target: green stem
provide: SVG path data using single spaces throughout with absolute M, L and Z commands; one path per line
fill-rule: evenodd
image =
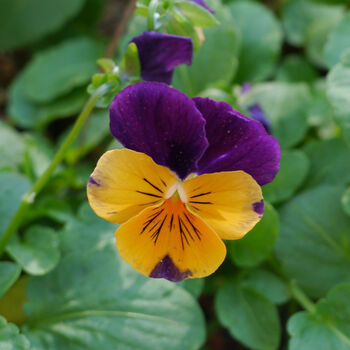
M 73 127 L 52 160 L 49 166 L 33 185 L 29 192 L 23 196 L 20 204 L 10 222 L 6 230 L 1 237 L 0 242 L 0 257 L 3 252 L 7 244 L 19 227 L 28 208 L 34 201 L 40 191 L 42 190 L 49 180 L 54 171 L 64 158 L 66 153 L 79 133 L 96 104 L 101 93 L 102 89 L 98 89 L 89 99 L 74 123 Z
M 306 310 L 312 314 L 316 312 L 316 306 L 312 301 L 297 284 L 296 281 L 292 280 L 294 281 L 290 281 L 289 285 L 291 293 L 294 299 Z

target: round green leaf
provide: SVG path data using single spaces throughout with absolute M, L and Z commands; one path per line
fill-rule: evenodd
M 279 229 L 279 221 L 278 214 L 270 204 L 265 203 L 265 212 L 260 222 L 248 233 L 241 239 L 227 242 L 227 246 L 228 252 L 231 258 L 236 265 L 250 267 L 259 265 L 263 261 L 269 256 L 273 248 Z
M 219 320 L 223 326 L 227 327 L 232 336 L 253 350 L 277 350 L 280 339 L 280 323 L 277 309 L 275 305 L 263 295 L 253 289 L 240 285 L 237 281 L 232 283 L 225 285 L 219 289 L 215 302 L 216 309 Z
M 344 193 L 341 200 L 344 212 L 350 216 L 350 186 Z
M 313 82 L 317 77 L 317 72 L 313 66 L 303 57 L 298 55 L 287 55 L 279 68 L 277 75 L 276 80 L 280 81 L 293 82 Z
M 349 145 L 350 143 L 350 101 L 349 97 L 350 91 L 350 48 L 346 51 L 345 51 L 340 62 L 336 66 L 332 68 L 327 77 L 327 93 L 335 113 L 335 121 L 339 124 L 342 129 L 343 136 Z
M 343 18 L 333 30 L 330 34 L 329 38 L 325 47 L 324 53 L 325 61 L 330 69 L 340 61 L 341 56 L 346 50 L 350 48 L 350 14 L 349 14 Z
M 272 83 L 264 83 L 255 85 L 250 92 L 242 95 L 242 103 L 246 107 L 257 102 L 261 105 L 267 117 L 272 122 L 272 134 L 277 137 L 282 148 L 288 148 L 300 142 L 304 137 L 307 130 L 307 108 L 310 102 L 311 97 L 308 85 L 301 83 L 270 82 Z
M 254 82 L 263 80 L 270 76 L 274 70 L 280 52 L 282 41 L 282 28 L 272 12 L 265 6 L 255 2 L 237 1 L 229 5 L 230 10 L 235 24 L 238 28 L 241 35 L 241 49 L 239 57 L 239 63 L 236 80 L 241 83 L 248 81 Z
M 343 6 L 334 4 L 330 5 L 318 3 L 308 0 L 294 0 L 286 2 L 286 3 L 282 11 L 282 18 L 288 42 L 294 45 L 305 47 L 307 55 L 314 63 L 321 66 L 324 64 L 323 55 L 323 50 L 329 34 L 342 18 L 345 12 Z
M 307 34 L 313 24 L 319 22 L 327 26 L 327 22 L 337 22 L 342 18 L 344 11 L 344 6 L 333 6 L 335 1 L 332 1 L 332 5 L 318 3 L 308 0 L 293 0 L 285 3 L 282 12 L 282 19 L 288 42 L 297 46 L 302 46 L 306 44 Z
M 276 203 L 284 201 L 290 198 L 300 186 L 306 178 L 307 173 L 309 169 L 309 163 L 308 159 L 304 153 L 300 151 L 286 151 L 281 153 L 281 158 L 280 169 L 275 179 L 270 183 L 264 186 L 263 189 L 264 198 L 268 201 L 272 203 Z
M 23 74 L 23 91 L 26 97 L 33 102 L 40 103 L 47 103 L 69 92 L 75 88 L 87 84 L 97 69 L 96 61 L 103 53 L 102 47 L 100 43 L 88 38 L 75 38 L 63 42 L 56 46 L 42 51 L 35 55 L 32 61 L 27 65 Z
M 87 93 L 85 88 L 79 88 L 75 89 L 66 95 L 64 95 L 50 102 L 42 104 L 37 104 L 30 101 L 24 94 L 24 69 L 14 80 L 9 91 L 9 102 L 7 106 L 7 112 L 11 120 L 17 125 L 24 128 L 42 128 L 55 119 L 67 117 L 79 112 L 82 108 L 88 97 Z
M 21 270 L 20 266 L 15 263 L 6 261 L 1 261 L 0 264 L 0 298 L 2 297 L 13 284 L 16 281 L 20 274 Z
M 0 121 L 0 169 L 4 169 L 15 170 L 21 164 L 23 160 L 23 156 L 25 145 L 25 143 L 20 134 L 13 129 L 9 126 L 4 123 L 5 122 Z
M 331 185 L 335 184 L 339 185 L 346 184 L 350 179 L 350 148 L 340 139 L 332 139 L 330 140 L 314 141 L 307 144 L 304 150 L 310 162 L 309 174 L 304 187 L 311 187 L 323 184 L 327 184 Z
M 318 302 L 315 313 L 311 314 L 307 312 L 300 312 L 294 315 L 289 319 L 287 327 L 291 337 L 289 345 L 289 350 L 308 350 L 312 349 L 323 350 L 348 350 L 350 347 L 350 309 L 349 305 L 350 291 L 350 284 L 343 284 L 335 287 L 329 292 L 326 298 Z
M 0 237 L 1 237 L 6 228 L 21 202 L 22 196 L 28 192 L 31 186 L 31 185 L 28 179 L 22 175 L 15 173 L 5 172 L 0 174 L 0 218 L 1 216 L 0 225 Z
M 343 187 L 319 186 L 301 194 L 290 201 L 281 209 L 281 227 L 276 246 L 276 253 L 282 264 L 283 268 L 289 277 L 296 279 L 305 290 L 312 296 L 322 296 L 334 285 L 341 282 L 350 281 L 350 219 L 342 210 L 340 200 L 344 190 Z
M 50 228 L 42 226 L 31 226 L 25 233 L 22 238 L 15 236 L 11 242 L 6 246 L 6 250 L 26 272 L 32 275 L 42 275 L 52 270 L 56 266 L 60 259 L 59 242 L 56 233 Z
M 59 29 L 71 18 L 80 11 L 85 1 L 83 0 L 61 0 L 54 3 L 44 0 L 33 0 L 29 1 L 15 0 L 0 0 L 0 32 L 4 34 L 0 38 L 0 48 L 4 50 L 13 49 L 31 43 L 52 32 Z
M 200 278 L 202 279 L 187 279 L 179 283 L 177 283 L 181 286 L 193 296 L 193 297 L 198 298 L 200 295 L 204 287 L 204 279 Z
M 250 270 L 243 278 L 242 283 L 244 286 L 257 291 L 263 295 L 267 298 L 272 302 L 276 304 L 282 304 L 286 302 L 289 298 L 289 292 L 287 287 L 283 280 L 274 274 L 266 270 L 260 269 Z
M 27 338 L 23 335 L 19 334 L 19 331 L 16 325 L 8 323 L 4 318 L 0 316 L 0 348 L 4 350 L 30 350 L 30 344 Z
M 180 349 L 193 350 L 199 349 L 204 340 L 204 322 L 202 312 L 193 297 L 182 288 L 173 283 L 146 278 L 135 271 L 121 259 L 116 250 L 114 236 L 115 226 L 96 217 L 86 205 L 80 213 L 79 218 L 70 221 L 60 236 L 63 256 L 57 268 L 47 275 L 40 277 L 32 277 L 28 282 L 28 297 L 29 301 L 26 305 L 28 320 L 23 329 L 24 333 L 29 339 L 34 349 L 41 350 L 75 350 L 82 348 L 89 350 L 116 350 L 123 349 L 176 350 Z

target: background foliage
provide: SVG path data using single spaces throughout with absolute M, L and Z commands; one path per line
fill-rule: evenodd
M 109 134 L 107 108 L 96 108 L 45 188 L 25 216 L 20 230 L 7 246 L 0 263 L 0 348 L 13 350 L 148 349 L 166 349 L 341 350 L 350 349 L 350 9 L 348 0 L 278 0 L 272 1 L 236 0 L 208 0 L 220 24 L 204 29 L 205 41 L 201 46 L 192 27 L 168 22 L 168 30 L 193 37 L 197 48 L 192 65 L 176 68 L 173 85 L 190 96 L 205 96 L 224 101 L 249 115 L 249 106 L 259 103 L 272 125 L 272 134 L 278 138 L 282 149 L 281 169 L 274 182 L 262 188 L 267 202 L 265 215 L 259 224 L 242 240 L 227 243 L 228 253 L 226 261 L 215 274 L 204 280 L 189 280 L 179 284 L 144 278 L 120 259 L 114 245 L 114 226 L 96 217 L 86 204 L 85 188 L 88 177 L 100 155 L 107 149 L 120 147 Z M 95 61 L 103 56 L 111 39 L 110 16 L 115 10 L 107 0 L 60 0 L 53 3 L 43 0 L 0 0 L 0 67 L 1 79 L 0 102 L 0 239 L 24 195 L 47 167 L 88 98 L 87 87 L 93 74 L 99 71 Z M 134 14 L 114 57 L 120 60 L 130 39 L 147 29 L 147 18 Z M 206 26 L 216 22 L 203 14 L 194 17 L 191 5 L 179 4 L 194 24 Z M 247 81 L 253 85 L 251 91 L 243 93 L 240 86 Z M 138 12 L 146 11 L 140 5 Z

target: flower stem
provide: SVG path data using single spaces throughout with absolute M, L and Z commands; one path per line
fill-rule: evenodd
M 19 227 L 27 210 L 34 201 L 38 194 L 46 185 L 54 171 L 64 158 L 66 153 L 78 135 L 96 104 L 101 93 L 101 89 L 98 89 L 89 99 L 81 112 L 77 118 L 70 132 L 55 155 L 50 164 L 43 174 L 35 182 L 29 192 L 24 195 L 18 208 L 0 239 L 0 257 L 3 252 L 7 244 Z
M 289 284 L 289 288 L 293 298 L 306 310 L 311 314 L 316 313 L 316 306 L 313 302 L 304 292 L 297 284 L 295 280 L 291 280 Z

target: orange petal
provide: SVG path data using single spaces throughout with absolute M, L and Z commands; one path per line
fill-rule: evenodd
M 226 172 L 205 174 L 186 180 L 180 188 L 187 200 L 186 206 L 191 212 L 196 214 L 213 228 L 218 235 L 223 239 L 239 239 L 252 229 L 262 216 L 263 210 L 263 200 L 261 188 L 250 175 L 242 171 L 234 171 L 230 172 Z
M 90 178 L 87 190 L 88 198 L 90 205 L 97 215 L 109 221 L 116 223 L 121 223 L 138 214 L 146 207 L 163 204 L 166 192 L 178 182 L 176 176 L 172 174 L 168 168 L 158 165 L 148 156 L 143 153 L 137 152 L 127 149 L 109 151 L 102 155 L 98 162 L 96 167 Z
M 180 281 L 186 278 L 204 277 L 214 272 L 222 263 L 226 254 L 226 247 L 214 231 L 197 216 L 189 212 L 180 200 L 168 199 L 159 207 L 148 208 L 119 227 L 116 232 L 117 246 L 121 256 L 138 271 L 144 275 L 156 278 L 165 278 L 172 281 Z

